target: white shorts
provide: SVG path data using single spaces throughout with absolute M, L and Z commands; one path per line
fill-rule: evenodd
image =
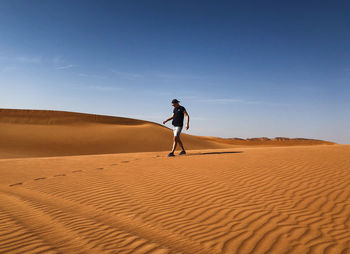
M 179 137 L 183 127 L 179 126 L 174 126 L 173 129 L 174 135 L 175 137 Z

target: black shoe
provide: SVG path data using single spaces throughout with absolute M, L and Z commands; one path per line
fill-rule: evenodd
M 173 152 L 172 152 L 168 154 L 168 157 L 174 157 L 175 156 Z
M 184 150 L 180 152 L 179 155 L 186 155 L 186 151 Z

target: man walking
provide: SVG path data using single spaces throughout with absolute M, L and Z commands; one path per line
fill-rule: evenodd
M 178 103 L 181 102 L 176 99 L 172 99 L 172 105 L 174 108 L 172 116 L 164 121 L 163 120 L 163 124 L 164 124 L 169 121 L 172 120 L 173 129 L 174 135 L 174 140 L 172 150 L 168 155 L 170 157 L 176 156 L 174 154 L 178 142 L 182 150 L 179 155 L 185 155 L 186 153 L 182 142 L 180 138 L 180 134 L 182 130 L 183 126 L 184 116 L 188 117 L 187 118 L 186 126 L 186 130 L 190 129 L 189 128 L 189 116 L 185 108 Z

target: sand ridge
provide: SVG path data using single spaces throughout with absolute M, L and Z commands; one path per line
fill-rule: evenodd
M 162 125 L 156 123 L 134 119 L 119 117 L 89 114 L 60 111 L 46 110 L 34 110 L 0 109 L 0 158 L 63 156 L 96 154 L 165 151 L 170 150 L 172 145 L 172 130 Z M 266 145 L 275 146 L 334 144 L 326 141 L 304 139 L 282 140 L 251 139 L 247 140 L 237 139 L 232 139 L 212 138 L 189 135 L 184 131 L 182 138 L 185 144 L 186 149 L 211 149 L 226 148 L 238 146 Z
M 166 151 L 171 149 L 173 135 L 171 130 L 159 124 L 135 119 L 60 111 L 40 110 L 28 110 L 0 109 L 0 158 L 31 157 L 64 156 L 74 155 L 118 153 L 139 152 Z M 182 137 L 187 149 L 220 148 L 230 147 L 229 145 L 211 141 L 184 133 L 183 132 Z
M 204 150 L 190 151 L 188 156 L 167 158 L 166 154 L 157 152 L 41 158 L 1 159 L 0 164 L 1 177 L 0 182 L 0 253 L 44 252 L 53 253 L 235 253 L 348 253 L 350 249 L 350 187 L 350 146 L 324 146 L 243 148 L 218 150 Z
M 313 139 L 301 138 L 290 138 L 284 137 L 266 138 L 268 137 L 252 138 L 245 139 L 239 138 L 228 138 L 208 137 L 202 137 L 207 140 L 225 144 L 227 144 L 239 146 L 292 146 L 315 145 L 332 145 L 336 144 L 336 143 L 328 141 Z

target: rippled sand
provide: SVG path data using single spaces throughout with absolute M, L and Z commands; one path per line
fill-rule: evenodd
M 220 150 L 205 150 L 191 151 L 184 157 L 167 158 L 165 152 L 138 153 L 40 158 L 0 159 L 0 253 L 211 253 L 350 253 L 350 146 L 335 145 L 330 146 L 307 146 L 268 148 L 235 148 Z

